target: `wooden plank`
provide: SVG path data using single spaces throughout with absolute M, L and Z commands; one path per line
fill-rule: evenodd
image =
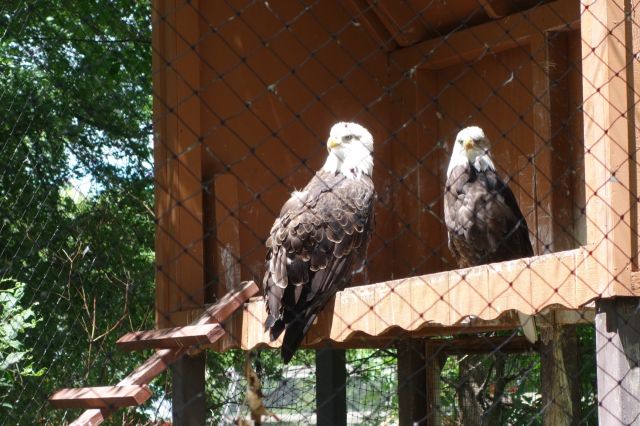
M 532 351 L 536 349 L 536 345 L 531 343 L 525 336 L 480 336 L 474 339 L 470 338 L 438 339 L 432 339 L 428 341 L 429 345 L 437 348 L 437 352 L 448 355 L 467 354 L 482 354 L 491 353 L 497 351 L 504 353 L 520 353 L 528 351 Z
M 597 373 L 598 417 L 599 425 L 637 425 L 640 418 L 640 331 L 638 327 L 640 323 L 639 298 L 616 298 L 608 300 L 604 299 L 596 301 L 596 351 Z
M 411 339 L 407 338 L 398 341 L 396 345 L 397 349 L 398 393 L 398 408 L 399 424 L 404 425 L 425 425 L 427 414 L 427 377 L 426 370 L 428 365 L 426 357 L 424 341 L 417 339 Z
M 120 338 L 116 343 L 119 349 L 124 350 L 140 350 L 152 348 L 179 348 L 207 344 L 211 344 L 224 335 L 224 329 L 218 324 L 204 324 L 200 325 L 178 327 L 165 329 L 142 331 L 128 333 Z
M 600 266 L 590 253 L 590 247 L 572 250 L 530 258 L 498 263 L 350 288 L 338 292 L 319 315 L 317 321 L 310 329 L 303 343 L 305 347 L 327 340 L 334 342 L 346 342 L 359 336 L 385 336 L 402 330 L 411 332 L 412 336 L 441 334 L 448 334 L 469 328 L 482 329 L 482 321 L 498 320 L 483 330 L 499 326 L 502 317 L 513 315 L 516 328 L 520 324 L 516 310 L 528 315 L 537 315 L 548 309 L 560 308 L 579 311 L 600 295 L 598 283 L 593 281 L 593 271 Z M 221 340 L 217 350 L 240 348 L 247 350 L 260 346 L 278 347 L 279 341 L 271 342 L 263 327 L 266 315 L 263 299 L 256 298 L 246 305 L 244 310 L 225 326 L 227 333 Z M 574 320 L 588 323 L 588 318 L 576 314 Z
M 56 408 L 107 408 L 112 409 L 133 406 L 137 406 L 143 404 L 152 394 L 147 385 L 127 385 L 125 386 L 106 386 L 98 387 L 68 388 L 59 390 L 49 397 L 50 404 Z
M 501 19 L 447 35 L 446 39 L 442 37 L 424 42 L 392 53 L 391 60 L 400 69 L 408 70 L 415 68 L 440 69 L 457 63 L 476 60 L 487 54 L 489 46 L 491 53 L 497 53 L 519 45 L 524 47 L 532 35 L 545 31 L 562 29 L 570 26 L 575 27 L 579 26 L 580 12 L 578 3 L 571 0 L 561 0 L 548 3 L 527 11 L 511 15 Z
M 227 319 L 234 312 L 239 308 L 252 296 L 259 292 L 259 286 L 253 281 L 246 281 L 236 290 L 228 293 L 215 304 L 207 308 L 194 323 L 194 325 L 205 324 L 213 322 L 217 322 L 220 323 Z
M 330 347 L 326 347 L 316 351 L 316 403 L 317 425 L 325 425 L 347 426 L 347 404 L 346 381 L 347 374 L 346 367 L 346 354 L 344 349 L 334 349 Z
M 621 0 L 597 0 L 581 4 L 581 17 L 584 130 L 586 206 L 587 220 L 587 244 L 594 246 L 593 255 L 601 266 L 596 272 L 598 281 L 602 283 L 602 296 L 631 295 L 630 276 L 637 254 L 632 251 L 631 238 L 637 238 L 637 218 L 632 216 L 638 210 L 630 208 L 632 203 L 637 203 L 636 194 L 631 192 L 630 174 L 633 167 L 630 163 L 630 135 L 634 134 L 628 115 L 632 112 L 629 93 L 633 88 L 627 81 L 627 64 L 633 63 L 632 52 L 625 44 L 631 23 L 626 17 L 631 13 L 628 2 Z
M 163 372 L 172 364 L 187 352 L 187 348 L 179 348 L 175 349 L 160 349 L 126 377 L 118 383 L 119 386 L 147 384 Z M 258 286 L 252 281 L 247 281 L 240 289 L 225 296 L 215 305 L 211 306 L 193 321 L 193 325 L 212 323 L 222 323 L 230 317 L 232 313 L 259 290 Z M 86 425 L 95 426 L 100 424 L 114 411 L 107 409 L 95 409 L 86 411 L 71 424 L 75 426 Z

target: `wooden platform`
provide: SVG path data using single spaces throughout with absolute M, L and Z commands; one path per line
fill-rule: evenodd
M 628 285 L 619 284 L 616 289 L 602 287 L 602 278 L 606 272 L 589 253 L 587 247 L 547 255 L 434 274 L 420 276 L 345 289 L 337 294 L 321 313 L 306 337 L 303 347 L 315 347 L 327 339 L 338 347 L 379 347 L 402 335 L 432 336 L 519 328 L 530 315 L 551 319 L 559 324 L 591 323 L 594 317 L 593 300 L 608 292 L 616 291 L 620 295 L 640 295 L 635 274 Z M 242 313 L 227 324 L 226 335 L 211 347 L 222 351 L 234 348 L 278 347 L 280 342 L 271 342 L 263 326 L 266 316 L 264 301 L 260 298 L 254 298 L 245 307 Z M 180 313 L 190 316 L 198 315 L 198 311 Z

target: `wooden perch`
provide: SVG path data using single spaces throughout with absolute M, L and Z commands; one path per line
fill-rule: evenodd
M 113 386 L 93 387 L 62 389 L 53 394 L 49 399 L 52 405 L 57 408 L 94 408 L 98 409 L 103 408 L 115 409 L 124 407 L 142 405 L 152 394 L 147 385 L 126 385 L 124 386 Z
M 323 310 L 305 338 L 302 347 L 313 347 L 328 339 L 338 347 L 374 347 L 386 344 L 399 335 L 432 336 L 516 328 L 522 326 L 517 312 L 529 315 L 539 315 L 549 310 L 559 309 L 565 321 L 576 323 L 587 322 L 594 317 L 587 304 L 600 296 L 605 291 L 614 291 L 619 295 L 634 295 L 637 290 L 634 286 L 620 286 L 616 289 L 600 287 L 599 277 L 606 273 L 586 247 L 546 255 L 421 276 L 347 288 L 336 295 Z M 240 348 L 248 350 L 258 347 L 278 347 L 280 342 L 271 342 L 263 326 L 266 316 L 264 301 L 258 297 L 247 304 L 241 315 L 236 316 L 225 327 L 226 335 L 212 346 L 217 350 Z
M 259 287 L 252 280 L 243 283 L 237 291 L 230 292 L 216 303 L 205 310 L 199 317 L 194 320 L 192 325 L 199 325 L 212 323 L 221 323 L 226 320 L 252 296 L 259 291 Z M 133 385 L 146 385 L 165 370 L 187 352 L 187 348 L 160 349 L 125 378 L 118 383 L 118 387 Z M 101 409 L 91 409 L 86 411 L 71 424 L 76 426 L 85 425 L 95 426 L 100 424 L 113 412 L 113 408 L 105 408 Z
M 119 339 L 115 344 L 122 350 L 139 350 L 153 348 L 180 348 L 213 343 L 224 335 L 224 331 L 219 324 L 203 324 L 201 325 L 196 325 L 164 329 L 133 332 L 126 334 Z

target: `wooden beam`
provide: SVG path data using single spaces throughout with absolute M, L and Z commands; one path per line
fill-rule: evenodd
M 429 345 L 437 348 L 437 352 L 448 355 L 469 354 L 482 354 L 491 353 L 497 351 L 504 353 L 519 353 L 536 350 L 536 345 L 531 343 L 525 336 L 481 336 L 474 338 L 432 339 L 428 341 Z
M 637 251 L 633 249 L 637 241 L 637 202 L 636 185 L 630 180 L 630 176 L 636 176 L 636 162 L 630 160 L 635 153 L 633 121 L 628 116 L 634 114 L 633 97 L 629 92 L 634 90 L 632 81 L 628 81 L 628 67 L 635 62 L 632 51 L 627 45 L 628 37 L 631 33 L 630 2 L 622 0 L 596 0 L 589 2 L 581 2 L 582 67 L 584 126 L 584 150 L 587 228 L 587 243 L 594 247 L 592 254 L 602 266 L 596 270 L 593 279 L 604 283 L 601 296 L 631 295 L 630 276 L 637 257 Z
M 398 401 L 399 424 L 404 425 L 417 425 L 422 426 L 426 425 L 427 413 L 427 373 L 426 375 L 427 364 L 424 341 L 417 339 L 410 339 L 408 338 L 397 341 Z
M 140 350 L 152 348 L 179 348 L 207 344 L 211 344 L 224 335 L 224 331 L 219 324 L 204 324 L 200 325 L 188 326 L 165 329 L 133 332 L 127 334 L 121 337 L 116 343 L 119 349 L 124 350 Z
M 233 291 L 229 292 L 216 303 L 205 310 L 193 323 L 195 325 L 205 324 L 214 322 L 221 323 L 227 319 L 251 297 L 260 291 L 259 286 L 253 281 L 245 281 Z
M 252 281 L 245 281 L 241 283 L 240 288 L 228 293 L 217 302 L 204 308 L 196 308 L 179 311 L 173 313 L 170 318 L 195 325 L 200 324 L 205 324 L 209 322 L 206 318 L 212 318 L 211 322 L 223 322 L 244 303 L 255 294 L 259 292 L 260 288 Z
M 580 18 L 580 12 L 578 3 L 572 0 L 558 0 L 527 11 L 510 15 L 504 18 L 450 34 L 446 36 L 431 40 L 391 53 L 391 62 L 396 67 L 403 70 L 409 70 L 415 68 L 440 69 L 463 62 L 476 60 L 489 53 L 494 54 L 521 45 L 527 44 L 530 37 L 541 32 L 579 26 Z
M 593 270 L 601 266 L 590 253 L 591 249 L 587 247 L 535 257 L 485 265 L 476 267 L 414 277 L 349 288 L 337 293 L 319 315 L 317 321 L 310 329 L 303 343 L 304 348 L 326 340 L 345 343 L 364 335 L 372 337 L 388 337 L 399 331 L 409 331 L 412 337 L 434 335 L 447 335 L 457 332 L 489 331 L 493 327 L 504 329 L 520 323 L 515 310 L 528 315 L 539 315 L 547 309 L 560 309 L 582 311 L 585 306 L 600 295 L 605 283 L 593 281 Z M 264 301 L 258 298 L 246 305 L 241 315 L 236 316 L 225 328 L 227 333 L 214 347 L 219 351 L 233 348 L 278 347 L 280 342 L 271 342 L 263 326 L 266 316 Z M 579 314 L 572 319 L 581 322 L 588 322 L 588 318 Z
M 50 403 L 56 408 L 61 408 L 65 409 L 74 408 L 91 408 L 102 409 L 106 408 L 113 409 L 131 406 L 137 406 L 143 404 L 152 394 L 147 385 L 126 385 L 124 386 L 108 386 L 98 387 L 68 388 L 59 390 L 52 395 L 49 399 Z
M 118 383 L 119 386 L 148 384 L 181 357 L 187 353 L 187 348 L 179 348 L 175 349 L 163 349 L 158 351 L 126 377 Z M 252 280 L 243 284 L 240 289 L 224 296 L 220 301 L 203 312 L 193 321 L 193 325 L 212 323 L 222 323 L 229 318 L 234 311 L 259 290 L 258 286 Z M 96 426 L 102 423 L 113 411 L 109 409 L 92 409 L 86 411 L 69 426 L 76 426 L 85 425 Z
M 596 301 L 596 344 L 598 415 L 600 425 L 626 425 L 637 424 L 640 414 L 640 312 L 638 308 L 640 304 L 640 298 L 616 298 L 607 300 L 603 299 Z

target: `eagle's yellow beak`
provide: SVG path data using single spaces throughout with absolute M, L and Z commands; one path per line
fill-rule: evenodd
M 330 151 L 342 143 L 338 140 L 332 137 L 330 137 L 327 142 L 327 147 L 328 151 Z
M 474 148 L 475 147 L 475 143 L 474 142 L 470 137 L 463 142 L 463 146 L 466 151 L 468 151 Z

